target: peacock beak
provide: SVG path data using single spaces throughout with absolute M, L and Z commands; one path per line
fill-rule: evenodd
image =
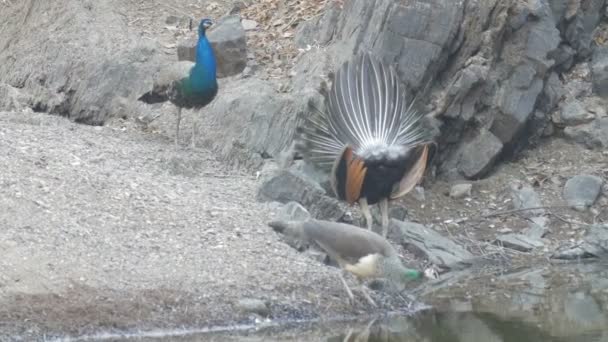
M 204 22 L 204 25 L 205 29 L 206 29 L 210 27 L 214 24 L 211 20 L 208 20 Z

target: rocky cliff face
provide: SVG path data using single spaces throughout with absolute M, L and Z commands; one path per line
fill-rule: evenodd
M 448 179 L 460 178 L 477 179 L 486 176 L 500 160 L 511 157 L 541 136 L 562 134 L 591 148 L 605 148 L 608 144 L 603 96 L 608 96 L 608 53 L 604 45 L 605 0 L 465 1 L 434 1 L 350 0 L 341 5 L 330 1 L 323 14 L 299 25 L 295 41 L 301 49 L 289 79 L 275 80 L 260 79 L 252 69 L 220 80 L 221 94 L 213 104 L 201 111 L 201 129 L 209 128 L 203 142 L 226 160 L 243 167 L 260 168 L 264 158 L 275 157 L 288 150 L 300 118 L 306 114 L 306 103 L 310 97 L 318 97 L 318 85 L 325 75 L 359 50 L 369 49 L 395 64 L 412 97 L 418 94 L 420 110 L 427 112 L 431 123 L 439 129 L 440 155 L 436 160 L 437 174 Z M 150 85 L 152 73 L 170 58 L 159 52 L 159 45 L 140 39 L 138 34 L 108 2 L 84 2 L 65 0 L 60 3 L 41 3 L 29 0 L 3 9 L 0 42 L 0 95 L 3 110 L 26 105 L 36 110 L 64 115 L 83 123 L 102 124 L 114 116 L 138 116 L 143 109 L 135 105 L 137 96 Z
M 479 178 L 485 176 L 500 157 L 509 157 L 552 128 L 552 116 L 561 104 L 582 96 L 587 103 L 602 101 L 589 91 L 581 93 L 581 88 L 590 85 L 588 73 L 568 94 L 563 78 L 574 68 L 589 69 L 587 61 L 592 60 L 592 71 L 596 92 L 599 96 L 603 90 L 602 48 L 595 43 L 605 8 L 605 1 L 424 1 L 353 0 L 344 4 L 344 9 L 332 8 L 324 16 L 300 29 L 299 45 L 321 43 L 339 62 L 361 49 L 373 50 L 396 65 L 403 79 L 414 95 L 431 79 L 433 87 L 426 93 L 434 100 L 426 102 L 428 113 L 439 120 L 441 154 L 438 160 L 439 172 L 449 178 Z M 578 110 L 589 120 L 575 120 L 566 125 L 578 125 L 586 121 L 595 128 L 577 127 L 569 130 L 584 130 L 577 136 L 595 135 L 589 131 L 599 131 L 605 112 L 595 113 L 586 108 Z M 595 137 L 595 146 L 605 146 L 605 137 Z M 567 117 L 573 110 L 565 109 Z

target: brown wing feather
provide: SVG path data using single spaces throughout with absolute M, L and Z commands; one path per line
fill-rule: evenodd
M 429 146 L 425 145 L 418 159 L 411 169 L 407 172 L 401 180 L 395 187 L 391 195 L 391 199 L 395 199 L 405 195 L 409 192 L 419 183 L 423 176 L 426 169 L 428 154 Z
M 359 199 L 362 188 L 363 181 L 367 170 L 363 161 L 357 158 L 353 158 L 348 165 L 347 171 L 346 190 L 346 199 L 348 203 L 352 204 Z

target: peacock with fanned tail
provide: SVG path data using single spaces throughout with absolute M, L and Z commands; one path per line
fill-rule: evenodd
M 423 177 L 428 161 L 430 147 L 434 144 L 431 130 L 422 124 L 422 115 L 407 104 L 404 89 L 394 68 L 367 52 L 363 52 L 343 64 L 335 74 L 330 76 L 333 82 L 330 91 L 324 90 L 326 112 L 321 112 L 310 102 L 312 113 L 299 129 L 295 148 L 306 160 L 329 172 L 332 187 L 337 197 L 351 204 L 358 202 L 366 219 L 368 229 L 372 229 L 372 218 L 369 205 L 378 203 L 381 213 L 382 235 L 386 237 L 388 230 L 388 201 L 403 196 L 412 190 Z
M 180 61 L 162 68 L 155 77 L 152 89 L 141 96 L 138 100 L 151 104 L 169 101 L 177 107 L 177 117 L 175 137 L 175 146 L 179 144 L 179 132 L 182 109 L 198 109 L 207 105 L 214 99 L 218 92 L 218 87 L 216 71 L 216 60 L 212 46 L 206 36 L 206 30 L 214 23 L 209 19 L 202 19 L 198 28 L 198 41 L 196 47 L 196 56 L 195 63 L 188 61 Z M 195 128 L 193 124 L 192 135 L 192 147 L 195 143 Z

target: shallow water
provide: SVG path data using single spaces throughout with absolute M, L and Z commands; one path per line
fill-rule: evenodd
M 436 288 L 426 297 L 433 307 L 408 315 L 386 316 L 354 322 L 326 322 L 251 328 L 218 333 L 188 334 L 181 332 L 180 336 L 170 336 L 160 331 L 153 334 L 134 336 L 128 339 L 106 336 L 106 341 L 141 341 L 145 340 L 179 342 L 204 341 L 323 341 L 327 342 L 380 341 L 408 342 L 413 341 L 438 342 L 547 342 L 551 341 L 596 342 L 608 342 L 608 264 L 579 264 L 566 266 L 546 266 L 534 269 L 507 273 L 501 272 L 482 275 L 461 274 L 449 286 Z

